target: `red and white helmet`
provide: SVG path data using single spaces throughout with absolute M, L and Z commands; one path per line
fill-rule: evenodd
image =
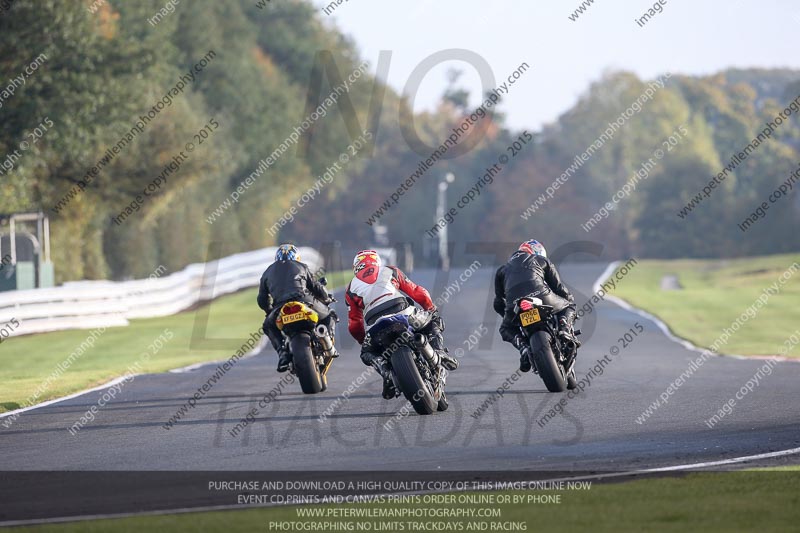
M 376 250 L 362 250 L 355 255 L 353 263 L 353 270 L 356 275 L 363 270 L 369 267 L 374 267 L 377 271 L 382 265 L 381 259 Z
M 546 248 L 539 242 L 536 240 L 532 239 L 522 243 L 518 249 L 520 251 L 522 251 L 532 255 L 540 255 L 547 258 Z

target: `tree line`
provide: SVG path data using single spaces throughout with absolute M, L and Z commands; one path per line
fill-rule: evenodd
M 487 95 L 468 95 L 454 73 L 437 109 L 414 114 L 407 98 L 376 80 L 377 58 L 360 58 L 353 43 L 328 23 L 306 0 L 288 0 L 257 6 L 249 1 L 195 0 L 160 18 L 157 26 L 147 22 L 164 7 L 162 0 L 106 1 L 17 0 L 0 17 L 0 80 L 25 79 L 0 96 L 0 157 L 19 151 L 0 176 L 0 213 L 43 210 L 51 217 L 52 253 L 58 280 L 144 277 L 160 264 L 174 271 L 188 264 L 289 240 L 311 244 L 338 241 L 346 248 L 372 245 L 375 229 L 365 222 L 420 164 L 419 143 L 439 147 Z M 512 242 L 534 237 L 555 244 L 579 240 L 600 241 L 609 255 L 653 257 L 727 257 L 799 250 L 797 197 L 775 206 L 743 235 L 738 225 L 797 169 L 800 136 L 794 113 L 683 217 L 678 214 L 800 94 L 800 73 L 791 70 L 728 70 L 705 77 L 673 75 L 646 102 L 640 99 L 654 83 L 627 72 L 611 72 L 592 84 L 572 108 L 530 137 L 461 213 L 447 228 L 452 242 Z M 425 231 L 432 228 L 437 184 L 448 171 L 457 176 L 447 193 L 449 203 L 454 205 L 525 134 L 507 126 L 503 113 L 495 109 L 479 120 L 469 145 L 452 158 L 440 160 L 381 219 L 391 243 L 408 243 L 419 257 L 427 248 Z M 269 231 L 310 188 L 316 193 L 279 231 Z M 623 198 L 618 193 L 659 149 L 665 152 Z M 599 148 L 595 142 L 637 100 L 640 106 Z M 348 153 L 361 128 L 371 130 L 371 141 L 356 153 Z M 341 92 L 336 90 L 366 59 L 371 68 Z M 321 188 L 316 185 L 337 160 L 342 168 Z M 587 232 L 583 223 L 605 210 L 606 215 Z M 328 98 L 324 115 L 303 123 Z M 532 213 L 530 207 L 546 191 L 550 195 Z M 290 147 L 285 142 L 298 128 L 302 133 Z M 34 58 L 48 59 L 26 75 Z M 590 158 L 575 166 L 575 162 L 594 145 Z M 125 212 L 124 225 L 112 222 Z M 283 145 L 280 158 L 269 157 Z

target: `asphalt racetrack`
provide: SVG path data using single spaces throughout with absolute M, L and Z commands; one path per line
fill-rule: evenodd
M 378 375 L 362 366 L 355 343 L 347 335 L 343 294 L 338 294 L 340 358 L 333 363 L 326 393 L 304 396 L 296 383 L 285 385 L 280 395 L 261 409 L 258 402 L 284 377 L 275 372 L 276 356 L 271 349 L 240 361 L 170 430 L 164 424 L 214 372 L 214 363 L 187 372 L 139 376 L 123 387 L 120 394 L 99 412 L 95 421 L 73 435 L 67 429 L 98 400 L 101 390 L 23 413 L 11 428 L 0 431 L 0 469 L 6 471 L 0 495 L 5 503 L 0 521 L 7 520 L 211 505 L 200 491 L 184 491 L 176 471 L 329 472 L 426 471 L 443 475 L 466 471 L 536 472 L 536 476 L 617 472 L 719 461 L 800 447 L 800 414 L 797 403 L 800 363 L 778 362 L 712 429 L 705 423 L 764 366 L 766 361 L 713 357 L 697 369 L 645 421 L 640 417 L 700 355 L 667 338 L 654 323 L 609 301 L 602 302 L 577 325 L 585 331 L 576 371 L 581 380 L 605 357 L 609 356 L 582 391 L 551 412 L 567 394 L 548 394 L 541 380 L 533 374 L 516 375 L 518 354 L 496 334 L 500 319 L 491 310 L 492 270 L 482 269 L 473 274 L 443 308 L 446 342 L 462 363 L 448 378 L 449 411 L 431 416 L 404 415 L 405 399 L 382 400 Z M 22 471 L 46 471 L 50 479 L 61 479 L 56 471 L 117 471 L 140 472 L 164 471 L 159 491 L 150 488 L 147 499 L 124 498 L 105 505 L 82 498 L 68 499 L 68 480 L 58 491 L 40 477 Z M 592 293 L 592 286 L 607 264 L 566 264 L 560 271 L 582 305 Z M 434 300 L 462 270 L 455 266 L 449 280 L 433 271 L 416 271 L 411 278 L 429 287 Z M 777 465 L 798 463 L 800 455 L 792 454 L 740 464 Z M 42 497 L 32 502 L 33 491 L 56 490 L 64 504 Z M 232 435 L 233 428 L 255 407 L 254 422 Z M 502 397 L 495 392 L 509 381 Z M 260 319 L 254 304 L 254 323 Z M 341 396 L 353 384 L 350 395 Z

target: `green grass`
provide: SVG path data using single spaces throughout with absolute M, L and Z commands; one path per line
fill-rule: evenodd
M 708 347 L 748 308 L 753 305 L 764 289 L 776 283 L 781 275 L 795 262 L 800 263 L 800 254 L 790 254 L 730 260 L 697 260 L 641 261 L 617 284 L 616 295 L 662 319 L 674 333 L 702 347 Z M 752 319 L 748 319 L 720 350 L 724 353 L 751 355 L 779 354 L 787 338 L 800 327 L 800 271 L 797 271 Z M 683 290 L 663 291 L 660 287 L 662 276 L 677 275 Z M 795 357 L 800 356 L 800 345 L 787 355 Z
M 561 491 L 561 503 L 516 505 L 506 504 L 397 504 L 390 507 L 439 508 L 500 508 L 501 518 L 479 520 L 526 523 L 527 531 L 606 532 L 638 531 L 683 533 L 696 531 L 709 532 L 796 531 L 800 522 L 800 476 L 798 472 L 775 472 L 742 471 L 730 473 L 707 473 L 615 483 L 593 484 L 590 490 Z M 268 528 L 270 521 L 318 521 L 323 519 L 299 518 L 295 506 L 234 511 L 140 517 L 25 528 L 24 530 L 59 533 L 112 531 L 137 533 L 143 531 L 186 532 L 211 532 L 222 531 L 229 533 L 276 530 Z M 413 519 L 418 522 L 468 522 L 457 518 Z M 556 494 L 540 492 L 504 492 L 509 495 Z M 333 518 L 327 520 L 358 521 L 362 519 Z M 378 507 L 376 503 L 351 507 Z M 383 520 L 407 520 L 401 517 Z M 406 525 L 404 531 L 414 531 Z M 465 527 L 460 531 L 474 531 Z
M 201 308 L 205 312 L 189 311 L 166 317 L 134 320 L 126 327 L 107 328 L 97 339 L 93 347 L 85 351 L 59 378 L 52 381 L 43 395 L 36 399 L 35 403 L 59 397 L 98 385 L 125 374 L 129 366 L 141 361 L 141 354 L 168 328 L 174 336 L 147 362 L 142 364 L 138 373 L 161 372 L 195 363 L 230 358 L 251 335 L 262 326 L 264 314 L 256 305 L 257 289 L 251 289 L 222 297 Z M 91 330 L 70 330 L 8 339 L 0 346 L 0 413 L 28 406 L 28 398 L 87 337 Z M 191 341 L 197 317 L 202 316 L 208 312 L 207 329 L 193 345 Z M 330 288 L 342 286 L 349 272 L 329 273 L 328 279 Z

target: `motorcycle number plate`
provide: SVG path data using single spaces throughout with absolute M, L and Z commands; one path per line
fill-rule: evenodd
M 531 309 L 520 314 L 520 318 L 522 326 L 525 327 L 540 321 L 541 319 L 538 309 Z
M 282 321 L 285 324 L 296 322 L 303 320 L 305 320 L 306 316 L 304 312 L 299 312 L 292 314 L 283 316 Z

